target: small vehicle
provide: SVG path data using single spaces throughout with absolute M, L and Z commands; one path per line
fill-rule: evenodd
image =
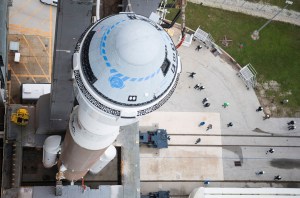
M 155 131 L 148 131 L 144 133 L 140 132 L 140 142 L 141 144 L 145 144 L 149 147 L 161 149 L 159 148 L 168 148 L 168 140 L 170 140 L 170 138 L 167 134 L 167 131 L 164 129 L 158 129 Z
M 58 0 L 40 0 L 42 3 L 50 5 L 57 6 Z
M 22 126 L 26 126 L 28 124 L 29 120 L 29 113 L 27 109 L 23 108 L 19 108 L 16 113 L 12 113 L 11 117 L 11 121 L 16 124 Z

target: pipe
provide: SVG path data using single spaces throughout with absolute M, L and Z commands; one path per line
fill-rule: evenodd
M 130 0 L 126 1 L 128 2 L 127 6 L 127 10 L 130 12 L 134 12 L 132 10 L 131 1 Z
M 97 0 L 96 9 L 96 19 L 99 20 L 100 18 L 100 0 Z

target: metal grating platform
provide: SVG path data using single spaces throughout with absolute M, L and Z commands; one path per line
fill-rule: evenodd
M 203 42 L 211 46 L 214 42 L 214 40 L 212 36 L 210 36 L 212 35 L 208 33 L 198 27 L 194 34 L 194 37 L 198 40 Z
M 256 83 L 256 77 L 257 73 L 256 71 L 250 63 L 249 63 L 240 70 L 238 75 L 239 75 L 246 85 L 246 86 L 249 90 L 249 87 L 255 87 Z

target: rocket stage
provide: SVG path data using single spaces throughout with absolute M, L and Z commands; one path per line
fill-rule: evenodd
M 4 189 L 7 189 L 7 194 L 16 194 L 18 189 L 12 189 L 13 187 L 18 188 L 22 186 L 45 186 L 38 189 L 39 191 L 48 190 L 56 185 L 55 175 L 57 172 L 57 166 L 53 166 L 52 168 L 44 168 L 42 161 L 43 155 L 43 151 L 42 146 L 44 141 L 49 135 L 34 133 L 35 107 L 33 106 L 26 106 L 30 114 L 29 124 L 24 127 L 19 126 L 11 122 L 8 121 L 6 137 L 7 141 L 4 145 L 4 170 L 2 176 L 4 181 L 2 185 Z M 139 144 L 135 143 L 138 137 L 138 130 L 137 125 L 132 125 L 121 128 L 121 132 L 118 138 L 114 144 L 117 150 L 117 155 L 98 175 L 87 174 L 85 178 L 85 184 L 92 189 L 97 189 L 103 185 L 112 185 L 119 186 L 123 193 L 133 193 L 139 186 Z M 25 107 L 21 105 L 11 105 L 7 113 L 7 118 L 10 118 L 12 112 L 16 112 L 19 107 Z M 68 182 L 62 182 L 65 187 L 71 183 Z M 75 185 L 81 186 L 81 181 L 77 181 Z M 126 190 L 121 189 L 124 187 Z

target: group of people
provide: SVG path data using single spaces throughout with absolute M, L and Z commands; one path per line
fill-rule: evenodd
M 265 114 L 265 117 L 264 115 L 263 120 L 269 119 L 271 117 L 270 114 Z M 256 109 L 256 113 L 257 112 L 263 111 L 263 107 L 261 106 L 260 106 Z
M 208 124 L 206 131 L 207 131 L 211 129 L 212 129 L 213 125 L 212 124 Z M 200 127 L 205 125 L 207 123 L 203 121 L 201 122 L 200 122 L 198 126 Z M 195 141 L 195 145 L 196 144 L 200 143 L 201 139 L 202 138 L 199 138 Z
M 194 87 L 194 89 L 198 90 L 200 91 L 205 89 L 205 86 L 198 84 L 197 83 Z M 209 107 L 210 105 L 209 101 L 208 103 L 208 98 L 204 98 L 202 101 L 203 106 L 205 107 Z M 188 77 L 193 78 L 195 78 L 193 77 L 197 74 L 194 72 L 186 72 L 190 74 L 189 75 Z
M 201 91 L 201 90 L 205 89 L 205 86 L 198 84 L 197 83 L 194 87 L 194 89 Z M 204 98 L 202 101 L 203 106 L 205 107 L 209 107 L 210 105 L 209 101 L 208 103 L 208 98 Z M 189 77 L 192 78 L 194 78 L 196 74 L 195 72 L 186 72 L 189 73 Z M 228 102 L 224 102 L 224 104 L 222 106 L 225 108 L 229 106 L 229 103 Z M 262 108 L 263 107 L 259 107 L 259 109 L 261 108 L 260 112 L 263 109 Z M 196 50 L 198 48 L 197 46 Z M 200 47 L 199 49 L 201 49 Z M 256 110 L 257 112 L 258 110 Z
M 202 101 L 203 106 L 205 107 L 209 107 L 210 105 L 209 101 L 208 103 L 208 98 L 204 98 Z M 201 91 L 202 90 L 206 88 L 204 86 L 200 86 L 200 84 L 196 84 L 194 87 L 194 89 L 196 89 Z M 189 72 L 188 71 L 189 75 L 190 78 L 194 78 L 194 77 L 196 73 L 194 72 Z M 225 108 L 229 106 L 229 103 L 228 102 L 224 102 L 222 106 Z M 232 127 L 233 125 L 232 121 L 231 123 L 230 121 L 227 125 L 227 127 Z M 207 130 L 212 129 L 212 125 L 210 123 L 207 128 Z M 205 122 L 200 122 L 199 126 L 201 126 L 205 124 Z M 198 138 L 195 144 L 199 143 L 201 141 L 198 141 Z
M 205 86 L 198 84 L 197 84 L 194 86 L 194 90 L 195 89 L 200 91 L 205 89 Z M 210 105 L 209 101 L 208 103 L 208 98 L 204 98 L 202 101 L 203 106 L 205 107 L 209 107 Z M 194 72 L 189 72 L 188 71 L 189 75 L 188 77 L 193 78 L 195 78 L 193 77 L 197 74 Z M 210 130 L 211 128 L 212 130 L 212 124 L 209 124 L 207 127 L 206 131 Z M 202 138 L 198 138 L 195 143 L 196 144 L 200 143 L 201 139 Z M 205 125 L 205 122 L 200 122 L 199 127 Z M 197 46 L 196 50 L 198 50 L 202 48 L 202 46 Z
M 296 129 L 296 125 L 295 127 L 296 122 L 293 120 L 292 120 L 286 124 L 288 125 L 288 130 L 292 130 Z
M 200 86 L 200 84 L 196 84 L 194 87 L 194 89 L 199 90 L 201 91 L 202 90 L 206 88 L 204 86 Z
M 291 121 L 287 123 L 288 127 L 288 130 L 292 130 L 296 129 L 295 122 L 296 121 L 291 120 Z M 210 105 L 209 101 L 208 103 L 208 98 L 204 98 L 202 101 L 202 103 L 204 107 L 209 107 Z M 196 84 L 194 87 L 194 89 L 199 90 L 201 91 L 202 90 L 206 88 L 204 86 L 200 86 L 200 84 Z M 275 149 L 271 148 L 265 152 L 267 153 L 265 154 L 270 154 L 274 153 Z M 273 179 L 278 181 L 282 179 L 283 178 L 279 175 L 275 175 Z M 261 170 L 256 172 L 256 175 L 261 175 L 265 174 L 265 171 Z M 263 108 L 264 107 L 260 106 L 255 110 L 258 112 L 263 111 Z M 212 124 L 208 124 L 206 131 L 210 130 L 213 126 Z M 228 102 L 224 102 L 224 103 L 222 106 L 225 108 L 229 106 L 229 104 Z M 270 118 L 270 116 L 271 115 L 267 114 L 263 117 L 264 120 Z M 197 138 L 195 142 L 195 144 L 197 144 L 201 142 L 201 138 Z M 203 121 L 199 123 L 199 127 L 204 126 L 206 123 Z M 189 77 L 194 78 L 195 72 L 191 72 L 189 76 Z M 230 122 L 227 125 L 227 127 L 232 127 L 234 123 Z M 197 50 L 201 49 L 198 45 L 196 49 Z
M 275 150 L 272 148 L 271 148 L 265 152 L 267 153 L 265 154 L 269 154 L 270 152 L 270 154 L 274 153 Z M 265 171 L 260 170 L 262 171 L 257 171 L 255 174 L 259 176 L 260 175 L 266 174 L 265 173 Z M 275 175 L 277 176 L 274 176 L 274 180 L 278 180 L 278 181 L 282 179 L 283 178 L 279 175 Z
M 207 131 L 210 129 L 212 129 L 213 124 L 212 126 L 212 124 L 208 124 L 206 132 Z M 203 120 L 202 122 L 200 122 L 198 126 L 200 127 L 205 125 L 206 124 Z
M 274 180 L 277 180 L 278 181 L 282 179 L 283 178 L 279 175 L 275 175 L 277 176 L 274 176 Z M 259 175 L 257 176 L 265 174 L 265 171 L 260 171 L 256 172 L 256 175 Z
M 296 125 L 295 127 L 296 122 L 293 120 L 291 120 L 291 121 L 287 123 L 288 130 L 292 130 L 296 129 Z M 265 114 L 265 117 L 264 115 L 263 120 L 269 119 L 271 116 L 269 114 Z M 263 107 L 259 106 L 256 110 L 258 112 L 263 110 Z
M 205 89 L 205 86 L 198 84 L 197 83 L 194 87 L 194 89 L 195 89 L 200 91 Z M 206 98 L 205 97 L 202 101 L 203 106 L 205 107 L 209 107 L 210 105 L 210 103 L 206 102 L 209 100 Z M 190 74 L 189 75 L 188 77 L 193 78 L 195 78 L 193 77 L 197 74 L 194 72 L 186 72 Z

